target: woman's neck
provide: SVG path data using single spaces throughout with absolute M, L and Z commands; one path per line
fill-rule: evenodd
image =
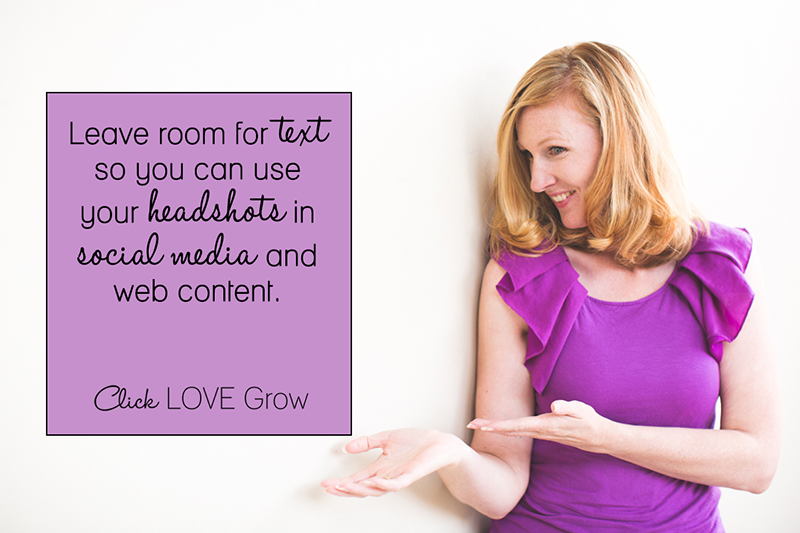
M 580 283 L 586 288 L 589 295 L 600 300 L 617 302 L 632 301 L 640 299 L 656 291 L 665 284 L 671 275 L 675 267 L 675 261 L 651 268 L 639 268 L 629 269 L 615 262 L 612 255 L 603 253 L 593 254 L 569 248 L 564 248 L 572 268 L 578 273 Z

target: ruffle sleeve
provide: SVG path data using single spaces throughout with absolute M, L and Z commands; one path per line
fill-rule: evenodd
M 534 389 L 541 394 L 546 386 L 561 351 L 587 294 L 586 290 L 578 281 L 578 274 L 571 266 L 562 248 L 556 248 L 550 252 L 534 257 L 523 257 L 508 253 L 502 254 L 497 261 L 507 272 L 496 287 L 501 297 L 529 326 L 526 355 L 526 366 L 530 372 Z
M 701 236 L 690 252 L 676 267 L 676 271 L 669 281 L 687 300 L 696 318 L 706 333 L 709 352 L 719 363 L 723 354 L 723 341 L 730 342 L 736 338 L 745 320 L 753 300 L 754 295 L 744 275 L 752 251 L 752 239 L 747 231 L 712 223 L 708 234 Z

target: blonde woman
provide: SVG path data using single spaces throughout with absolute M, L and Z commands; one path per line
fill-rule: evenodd
M 495 520 L 492 532 L 724 531 L 717 509 L 718 485 L 759 493 L 768 487 L 776 469 L 780 437 L 776 370 L 765 334 L 765 315 L 751 254 L 752 241 L 746 231 L 707 222 L 690 206 L 645 81 L 621 49 L 597 43 L 583 43 L 551 52 L 533 66 L 517 86 L 502 119 L 498 138 L 499 166 L 493 193 L 496 209 L 492 225 L 491 258 L 485 270 L 480 303 L 476 418 L 467 426 L 476 431 L 470 447 L 452 434 L 407 428 L 356 439 L 346 446 L 350 454 L 381 447 L 383 454 L 370 467 L 347 478 L 322 482 L 327 491 L 338 496 L 377 496 L 396 491 L 436 471 L 454 496 Z M 719 429 L 713 429 L 717 397 L 723 405 Z

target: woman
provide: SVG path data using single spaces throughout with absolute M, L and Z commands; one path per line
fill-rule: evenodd
M 436 470 L 455 497 L 495 520 L 492 531 L 724 531 L 717 512 L 718 485 L 759 493 L 768 487 L 776 469 L 780 437 L 776 370 L 767 343 L 763 304 L 750 287 L 759 288 L 750 263 L 751 238 L 745 231 L 707 223 L 691 209 L 645 83 L 621 49 L 597 43 L 584 43 L 552 52 L 537 62 L 519 83 L 504 114 L 498 138 L 499 167 L 493 193 L 496 206 L 491 239 L 492 257 L 484 273 L 480 305 L 476 418 L 467 426 L 476 431 L 470 448 L 455 436 L 427 430 L 396 430 L 354 440 L 345 447 L 350 454 L 381 447 L 384 453 L 368 468 L 347 478 L 322 482 L 328 492 L 342 496 L 377 496 L 400 489 Z M 717 396 L 723 401 L 720 430 L 712 430 Z

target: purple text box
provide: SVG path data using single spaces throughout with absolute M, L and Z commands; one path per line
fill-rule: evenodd
M 351 434 L 351 94 L 345 93 L 51 93 L 47 94 L 47 434 L 135 434 Z

